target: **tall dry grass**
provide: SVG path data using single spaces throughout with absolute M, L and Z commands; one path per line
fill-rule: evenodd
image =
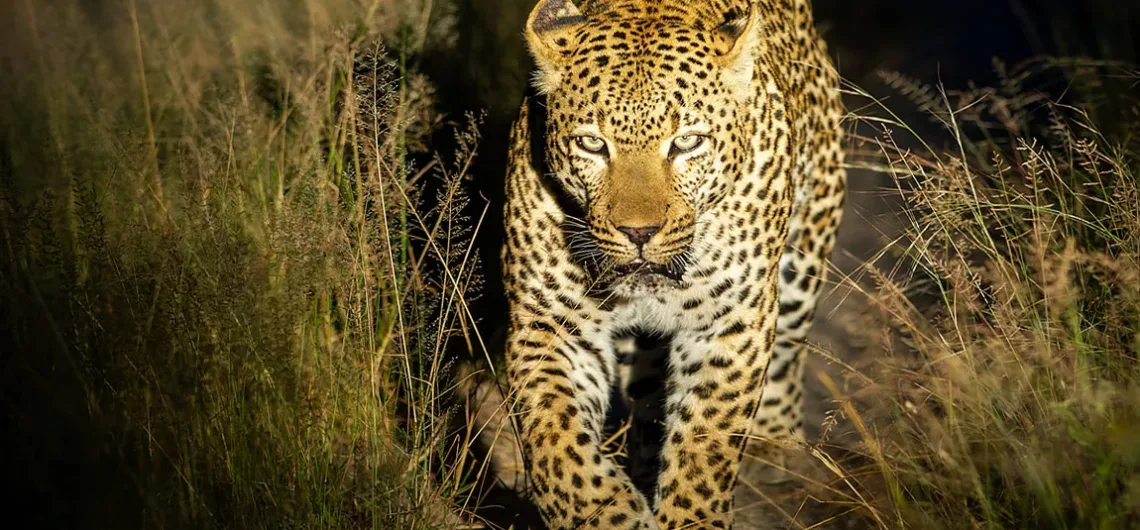
M 446 46 L 451 23 L 446 2 L 381 0 L 204 1 L 185 0 L 10 1 L 0 8 L 0 106 L 0 198 L 3 379 L 0 385 L 9 451 L 4 473 L 16 527 L 293 528 L 442 528 L 457 524 L 448 500 L 463 489 L 463 479 L 440 464 L 458 443 L 446 438 L 446 350 L 469 320 L 465 303 L 476 290 L 477 261 L 468 249 L 475 226 L 460 185 L 479 138 L 472 127 L 458 131 L 459 153 L 433 157 L 419 154 L 441 122 L 432 110 L 432 86 L 415 71 L 415 55 L 428 46 Z
M 851 374 L 863 389 L 841 402 L 840 412 L 858 428 L 863 465 L 836 471 L 860 497 L 863 512 L 880 528 L 1073 528 L 1120 529 L 1140 526 L 1140 180 L 1140 102 L 1129 88 L 1140 78 L 1134 70 L 1108 63 L 1039 61 L 1012 70 L 997 65 L 1003 82 L 997 87 L 950 91 L 891 74 L 886 80 L 924 111 L 945 133 L 943 143 L 906 125 L 881 101 L 878 117 L 866 120 L 880 131 L 858 161 L 892 174 L 905 201 L 904 234 L 890 249 L 902 264 L 895 270 L 866 269 L 873 285 L 864 289 L 874 309 L 864 329 L 876 329 L 871 363 Z

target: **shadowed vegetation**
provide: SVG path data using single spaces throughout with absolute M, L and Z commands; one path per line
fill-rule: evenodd
M 439 126 L 428 82 L 411 67 L 410 55 L 427 46 L 447 45 L 446 7 L 419 2 L 328 0 L 235 3 L 187 1 L 76 2 L 60 1 L 6 4 L 0 144 L 0 220 L 3 226 L 2 320 L 5 355 L 2 390 L 12 448 L 4 478 L 15 486 L 11 506 L 42 506 L 13 516 L 28 527 L 373 528 L 438 528 L 453 520 L 448 499 L 460 492 L 462 477 L 431 473 L 457 442 L 444 439 L 446 363 L 439 359 L 466 315 L 465 300 L 474 293 L 478 261 L 468 248 L 477 219 L 467 218 L 461 186 L 464 169 L 479 140 L 473 128 L 460 129 L 456 154 L 412 157 Z

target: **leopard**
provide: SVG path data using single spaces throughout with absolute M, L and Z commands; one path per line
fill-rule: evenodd
M 504 207 L 503 283 L 508 310 L 505 357 L 510 416 L 519 439 L 529 494 L 548 528 L 602 528 L 618 529 L 733 528 L 735 489 L 745 455 L 756 444 L 803 439 L 807 337 L 826 275 L 845 201 L 844 136 L 840 78 L 814 22 L 809 0 L 539 0 L 530 12 L 523 34 L 535 64 L 531 88 L 510 131 Z M 602 446 L 612 396 L 638 352 L 630 339 L 634 332 L 667 338 L 654 457 L 648 459 L 650 485 L 639 487 L 633 477 L 647 474 L 619 464 Z

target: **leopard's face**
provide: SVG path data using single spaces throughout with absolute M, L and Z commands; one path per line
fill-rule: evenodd
M 577 25 L 572 33 L 557 37 L 567 44 L 555 61 L 540 65 L 538 83 L 547 95 L 546 161 L 553 178 L 584 214 L 582 219 L 571 218 L 567 224 L 571 248 L 580 261 L 614 271 L 620 276 L 633 272 L 657 274 L 679 282 L 694 242 L 700 238 L 701 215 L 719 206 L 750 161 L 752 131 L 758 126 L 750 110 L 754 105 L 751 58 L 734 56 L 736 38 L 722 30 L 705 31 L 684 25 L 642 19 L 589 21 Z M 647 282 L 658 288 L 669 283 L 654 280 Z

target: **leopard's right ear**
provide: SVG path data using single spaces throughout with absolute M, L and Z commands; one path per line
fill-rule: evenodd
M 535 79 L 536 86 L 541 93 L 548 93 L 560 83 L 562 72 L 569 57 L 577 45 L 575 33 L 587 21 L 573 0 L 539 0 L 528 19 L 525 32 L 531 54 L 535 59 L 538 68 Z

